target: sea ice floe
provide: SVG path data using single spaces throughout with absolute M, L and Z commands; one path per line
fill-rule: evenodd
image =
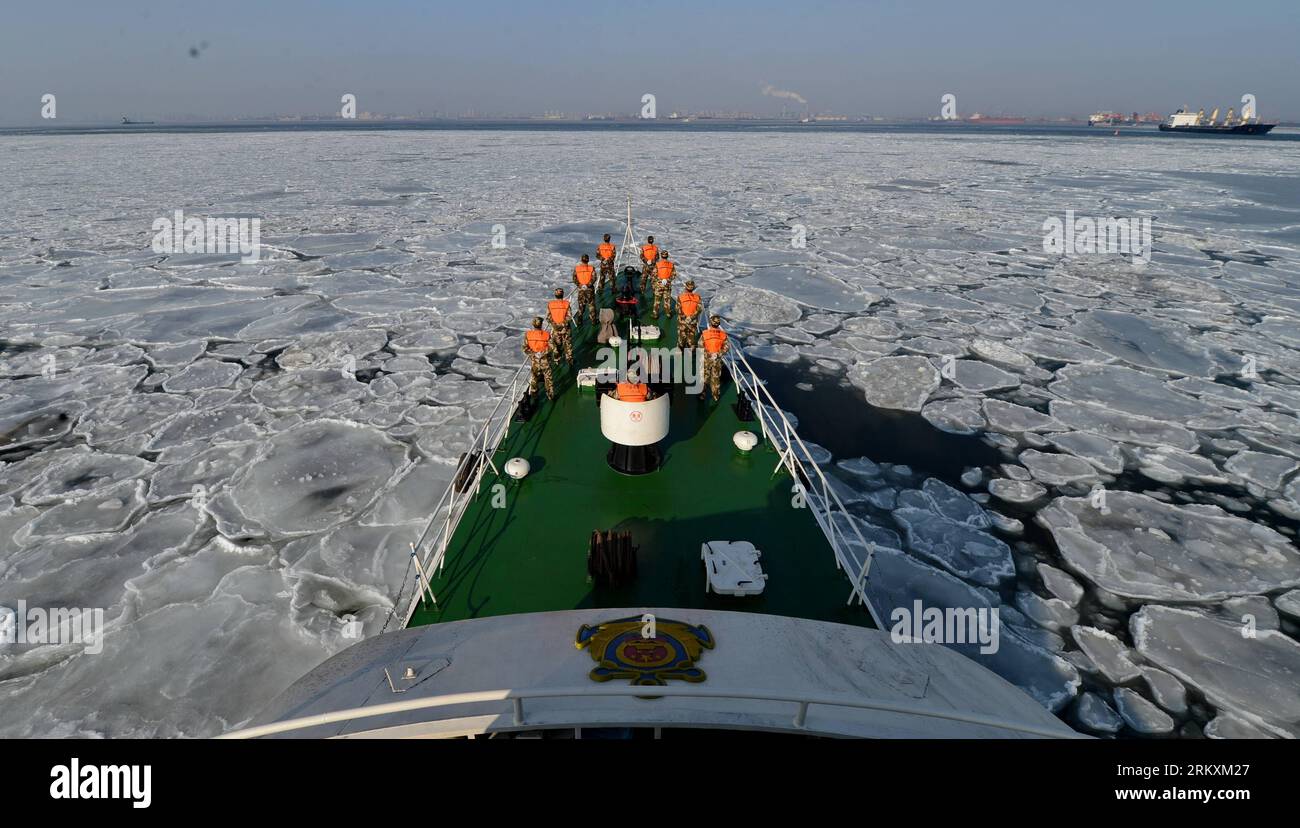
M 908 551 L 968 581 L 985 587 L 998 588 L 1013 580 L 1015 573 L 1010 550 L 1004 542 L 969 524 L 956 521 L 938 511 L 936 506 L 926 509 L 911 505 L 897 507 L 889 514 L 902 530 Z M 979 508 L 972 503 L 971 508 Z
M 1020 378 L 1015 375 L 987 363 L 976 360 L 960 359 L 953 362 L 953 382 L 968 391 L 983 392 L 1012 389 L 1020 386 Z
M 202 499 L 221 489 L 228 480 L 255 457 L 261 448 L 257 442 L 220 445 L 208 448 L 190 456 L 176 456 L 174 462 L 169 462 L 171 450 L 160 455 L 158 469 L 150 479 L 148 498 L 151 504 L 178 499 Z
M 459 342 L 458 336 L 450 330 L 428 329 L 413 332 L 393 339 L 389 344 L 389 348 L 396 354 L 426 354 L 445 351 L 455 348 Z
M 947 310 L 977 311 L 981 309 L 980 305 L 957 296 L 936 291 L 920 290 L 907 288 L 890 292 L 887 296 L 894 302 L 928 308 Z
M 1159 322 L 1126 312 L 1098 310 L 1082 313 L 1071 332 L 1090 344 L 1131 364 L 1191 376 L 1210 377 L 1221 367 L 1211 358 L 1206 348 L 1197 345 L 1191 329 L 1177 323 Z
M 1138 665 L 1134 663 L 1129 648 L 1113 634 L 1093 627 L 1076 625 L 1070 628 L 1072 638 L 1101 674 L 1112 684 L 1123 684 L 1137 679 L 1141 673 Z
M 1028 591 L 1018 591 L 1014 597 L 1015 607 L 1031 621 L 1041 627 L 1055 632 L 1073 626 L 1079 619 L 1079 613 L 1066 602 L 1057 598 L 1044 598 Z
M 1197 437 L 1191 430 L 1169 422 L 1121 413 L 1102 405 L 1059 400 L 1054 400 L 1049 403 L 1050 414 L 1066 427 L 1095 433 L 1113 441 L 1160 447 L 1168 446 L 1189 451 L 1195 450 L 1199 445 Z
M 1257 595 L 1237 597 L 1225 600 L 1218 610 L 1220 615 L 1231 622 L 1249 624 L 1254 629 L 1271 629 L 1275 630 L 1280 628 L 1280 616 L 1266 597 Z
M 1119 713 L 1125 723 L 1137 733 L 1147 735 L 1156 735 L 1170 733 L 1174 728 L 1174 720 L 1155 705 L 1132 690 L 1125 688 L 1115 688 L 1113 696 Z
M 1053 596 L 1065 602 L 1068 606 L 1077 607 L 1084 595 L 1085 590 L 1073 577 L 1061 570 L 1048 564 L 1039 562 L 1036 566 L 1036 570 L 1042 579 L 1045 589 Z
M 268 411 L 285 412 L 319 411 L 343 404 L 352 403 L 367 398 L 367 386 L 352 375 L 339 370 L 296 370 L 281 373 L 259 382 L 251 391 L 252 398 Z
M 211 440 L 254 425 L 261 416 L 264 410 L 260 405 L 236 404 L 209 411 L 184 411 L 174 415 L 159 423 L 146 447 L 149 451 L 156 451 L 198 440 Z
M 971 341 L 970 350 L 974 355 L 988 362 L 1022 371 L 1031 369 L 1035 367 L 1033 361 L 1027 356 L 1010 345 L 990 339 L 976 337 Z
M 1218 410 L 1197 398 L 1177 391 L 1170 385 L 1147 373 L 1117 365 L 1067 365 L 1055 374 L 1059 378 L 1047 387 L 1052 393 L 1063 399 L 1103 404 L 1116 411 L 1138 416 L 1181 423 L 1191 418 L 1215 414 Z
M 383 348 L 387 341 L 387 334 L 382 329 L 363 330 L 312 334 L 303 336 L 276 357 L 276 363 L 282 368 L 288 370 L 315 369 L 329 369 L 340 370 L 348 367 L 348 359 L 359 360 Z
M 198 603 L 211 596 L 223 578 L 236 570 L 250 566 L 266 566 L 272 562 L 276 552 L 270 546 L 233 543 L 218 535 L 201 548 L 189 554 L 173 556 L 157 562 L 145 572 L 126 582 L 126 589 L 133 594 L 134 610 L 143 615 L 173 603 Z
M 1232 456 L 1225 464 L 1224 469 L 1266 489 L 1275 490 L 1280 488 L 1283 481 L 1300 467 L 1300 461 L 1291 458 L 1254 451 L 1242 451 Z
M 1057 498 L 1035 518 L 1052 534 L 1068 568 L 1114 594 L 1130 598 L 1187 603 L 1208 603 L 1239 595 L 1252 595 L 1300 585 L 1300 552 L 1283 536 L 1269 528 L 1229 514 L 1213 507 L 1174 506 L 1137 492 L 1106 491 L 1102 509 L 1089 498 Z
M 1221 713 L 1209 722 L 1204 729 L 1205 737 L 1211 739 L 1262 739 L 1279 738 L 1277 733 L 1256 726 L 1250 722 L 1240 717 L 1225 713 Z
M 797 265 L 759 266 L 738 285 L 771 291 L 811 307 L 845 313 L 863 311 L 880 297 L 850 286 L 840 279 Z
M 1047 441 L 1054 447 L 1087 461 L 1103 472 L 1114 475 L 1123 473 L 1125 465 L 1124 455 L 1115 443 L 1101 436 L 1084 432 L 1070 432 L 1047 435 Z
M 1101 363 L 1114 359 L 1111 355 L 1056 333 L 1050 334 L 1038 332 L 1031 333 L 1011 343 L 1012 347 L 1029 356 L 1035 358 L 1060 362 Z
M 1028 449 L 1017 457 L 1035 479 L 1050 486 L 1060 487 L 1075 484 L 1091 484 L 1101 480 L 1094 466 L 1083 459 L 1072 455 L 1042 452 L 1034 449 Z
M 1081 727 L 1088 731 L 1104 734 L 1113 734 L 1118 732 L 1123 725 L 1123 721 L 1106 700 L 1096 693 L 1091 691 L 1080 694 L 1074 709 L 1075 719 Z
M 1199 455 L 1168 447 L 1157 448 L 1137 447 L 1133 451 L 1138 471 L 1149 478 L 1165 484 L 1177 485 L 1189 480 L 1202 483 L 1223 485 L 1229 482 L 1230 478 L 1222 473 L 1213 461 Z
M 990 398 L 983 401 L 982 409 L 991 429 L 1010 434 L 1018 434 L 1029 431 L 1049 431 L 1060 430 L 1064 428 L 1052 417 L 1025 406 Z
M 10 559 L 10 566 L 0 584 L 0 605 L 12 606 L 19 600 L 51 606 L 104 608 L 106 621 L 112 624 L 131 621 L 135 613 L 125 611 L 131 603 L 126 581 L 142 573 L 150 561 L 161 561 L 190 549 L 201 532 L 202 516 L 194 510 L 183 507 L 172 507 L 149 512 L 124 532 L 50 538 L 26 548 Z M 0 655 L 0 675 L 8 669 Z
M 162 384 L 163 389 L 169 393 L 183 393 L 199 391 L 207 389 L 229 387 L 242 372 L 242 368 L 238 364 L 212 359 L 201 359 L 172 374 Z
M 1145 658 L 1201 693 L 1215 708 L 1275 734 L 1294 738 L 1300 736 L 1300 644 L 1285 634 L 1269 630 L 1256 631 L 1253 637 L 1242 635 L 1242 627 L 1190 609 L 1148 605 L 1130 619 L 1130 628 L 1137 651 Z
M 335 420 L 316 420 L 272 436 L 259 457 L 237 475 L 229 489 L 232 502 L 244 517 L 264 527 L 272 536 L 289 536 L 322 531 L 359 516 L 407 463 L 405 447 L 376 429 Z
M 919 412 L 931 394 L 940 384 L 940 374 L 927 358 L 916 356 L 882 357 L 857 367 L 849 373 L 849 379 L 856 386 L 864 390 L 867 402 L 876 407 Z
M 1195 395 L 1225 408 L 1242 409 L 1265 406 L 1268 401 L 1261 396 L 1234 386 L 1197 377 L 1186 377 L 1167 383 L 1170 387 L 1182 392 Z
M 1295 590 L 1291 590 L 1278 596 L 1274 600 L 1274 605 L 1279 612 L 1295 620 L 1300 620 L 1300 589 Z
M 1189 712 L 1186 689 L 1178 679 L 1169 673 L 1154 667 L 1142 666 L 1140 671 L 1153 700 L 1163 709 L 1176 716 L 1184 716 Z
M 47 444 L 61 439 L 70 433 L 77 423 L 77 416 L 86 408 L 83 403 L 72 401 L 65 404 L 32 408 L 25 406 L 14 406 L 21 413 L 8 417 L 0 416 L 0 450 L 9 451 Z
M 139 457 L 95 452 L 71 454 L 45 467 L 30 487 L 22 493 L 22 502 L 33 505 L 48 505 L 75 500 L 121 482 L 146 476 L 152 471 L 154 464 Z
M 36 542 L 78 535 L 86 535 L 121 531 L 147 505 L 143 495 L 145 484 L 142 480 L 128 479 L 115 484 L 96 489 L 75 499 L 69 499 L 42 511 L 40 515 L 19 531 L 15 538 L 21 545 L 29 545 Z
M 442 377 L 432 388 L 430 396 L 433 401 L 444 406 L 465 406 L 478 402 L 495 400 L 498 394 L 489 383 L 477 381 L 465 380 L 459 377 Z

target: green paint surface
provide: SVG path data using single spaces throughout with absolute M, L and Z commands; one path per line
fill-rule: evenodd
M 499 470 L 510 457 L 524 457 L 532 465 L 530 476 L 518 482 L 489 469 L 450 541 L 443 569 L 430 578 L 438 606 L 423 602 L 411 621 L 411 626 L 505 614 L 606 607 L 660 607 L 738 610 L 871 626 L 870 614 L 859 604 L 847 605 L 851 586 L 810 510 L 795 505 L 794 482 L 767 441 L 746 455 L 733 446 L 732 434 L 743 429 L 761 436 L 759 422 L 741 422 L 735 414 L 736 388 L 727 380 L 722 401 L 714 405 L 706 393 L 692 396 L 679 384 L 671 390 L 670 434 L 660 444 L 662 468 L 644 476 L 625 476 L 608 467 L 605 457 L 610 445 L 600 432 L 596 392 L 576 389 L 576 368 L 556 366 L 556 401 L 545 401 L 529 422 L 514 422 L 492 459 Z M 761 563 L 768 580 L 763 595 L 752 597 L 719 596 L 705 591 L 705 568 L 700 556 L 702 542 L 748 540 L 762 552 Z M 592 531 L 629 530 L 638 552 L 637 580 L 621 589 L 597 588 L 588 579 L 586 557 Z M 575 335 L 575 364 L 595 365 L 595 327 L 588 325 Z M 675 342 L 675 323 L 661 320 L 664 347 Z M 505 508 L 493 508 L 493 485 L 505 486 Z

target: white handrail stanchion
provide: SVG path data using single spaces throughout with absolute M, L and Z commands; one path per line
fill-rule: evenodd
M 421 583 L 424 591 L 426 591 L 435 607 L 437 603 L 428 578 L 421 563 L 415 548 L 414 544 L 411 544 L 411 554 L 417 574 L 417 577 Z
M 820 484 L 820 492 L 804 487 L 805 500 L 812 509 L 814 517 L 832 547 L 837 566 L 851 576 L 853 592 L 868 610 L 877 626 L 883 628 L 881 620 L 864 592 L 876 544 L 865 539 L 852 516 L 833 489 L 788 418 L 759 378 L 737 345 L 725 357 L 738 390 L 747 393 L 755 407 L 764 438 L 772 443 L 779 457 L 774 473 L 784 464 L 796 480 L 806 479 Z M 837 511 L 842 513 L 866 554 L 866 559 L 859 564 L 854 558 L 851 562 L 859 565 L 858 576 L 853 576 L 844 550 L 851 545 L 841 529 L 835 526 L 834 515 Z M 767 426 L 767 416 L 773 417 L 773 429 Z

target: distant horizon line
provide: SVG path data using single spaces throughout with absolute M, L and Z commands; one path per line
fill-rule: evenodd
M 743 123 L 799 123 L 918 124 L 968 123 L 1004 121 L 1032 124 L 1089 124 L 1089 116 L 1024 115 L 995 112 L 974 112 L 949 118 L 934 116 L 850 114 L 834 112 L 807 112 L 777 115 L 707 110 L 696 112 L 683 112 L 652 118 L 631 114 L 594 113 L 574 114 L 560 112 L 548 113 L 383 113 L 363 112 L 349 119 L 337 114 L 271 114 L 228 116 L 202 116 L 122 115 L 110 118 L 98 116 L 82 120 L 54 119 L 35 119 L 24 122 L 0 123 L 0 129 L 71 129 L 116 126 L 156 126 L 329 123 L 338 125 L 413 122 L 423 123 L 458 122 L 620 123 L 625 124 L 688 123 L 699 121 Z M 1142 112 L 1109 110 L 1093 114 L 1139 115 L 1140 120 L 1113 126 L 1153 126 L 1167 117 L 1154 111 Z M 1278 118 L 1273 122 L 1281 126 L 1300 126 L 1300 119 Z

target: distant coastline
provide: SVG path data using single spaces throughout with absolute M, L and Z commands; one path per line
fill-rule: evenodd
M 983 124 L 965 121 L 833 121 L 802 123 L 785 119 L 758 120 L 754 119 L 559 120 L 522 118 L 514 119 L 446 119 L 412 120 L 401 119 L 224 121 L 135 124 L 110 123 L 0 127 L 0 136 L 51 135 L 163 134 L 383 131 L 594 131 L 625 132 L 655 131 L 676 132 L 827 132 L 1009 134 L 1078 136 L 1113 138 L 1117 130 L 1122 136 L 1139 136 L 1164 139 L 1153 125 L 1115 127 L 1102 129 L 1082 123 L 1041 121 L 1009 124 Z M 1285 123 L 1271 134 L 1250 139 L 1255 141 L 1300 140 L 1300 131 L 1290 131 Z

